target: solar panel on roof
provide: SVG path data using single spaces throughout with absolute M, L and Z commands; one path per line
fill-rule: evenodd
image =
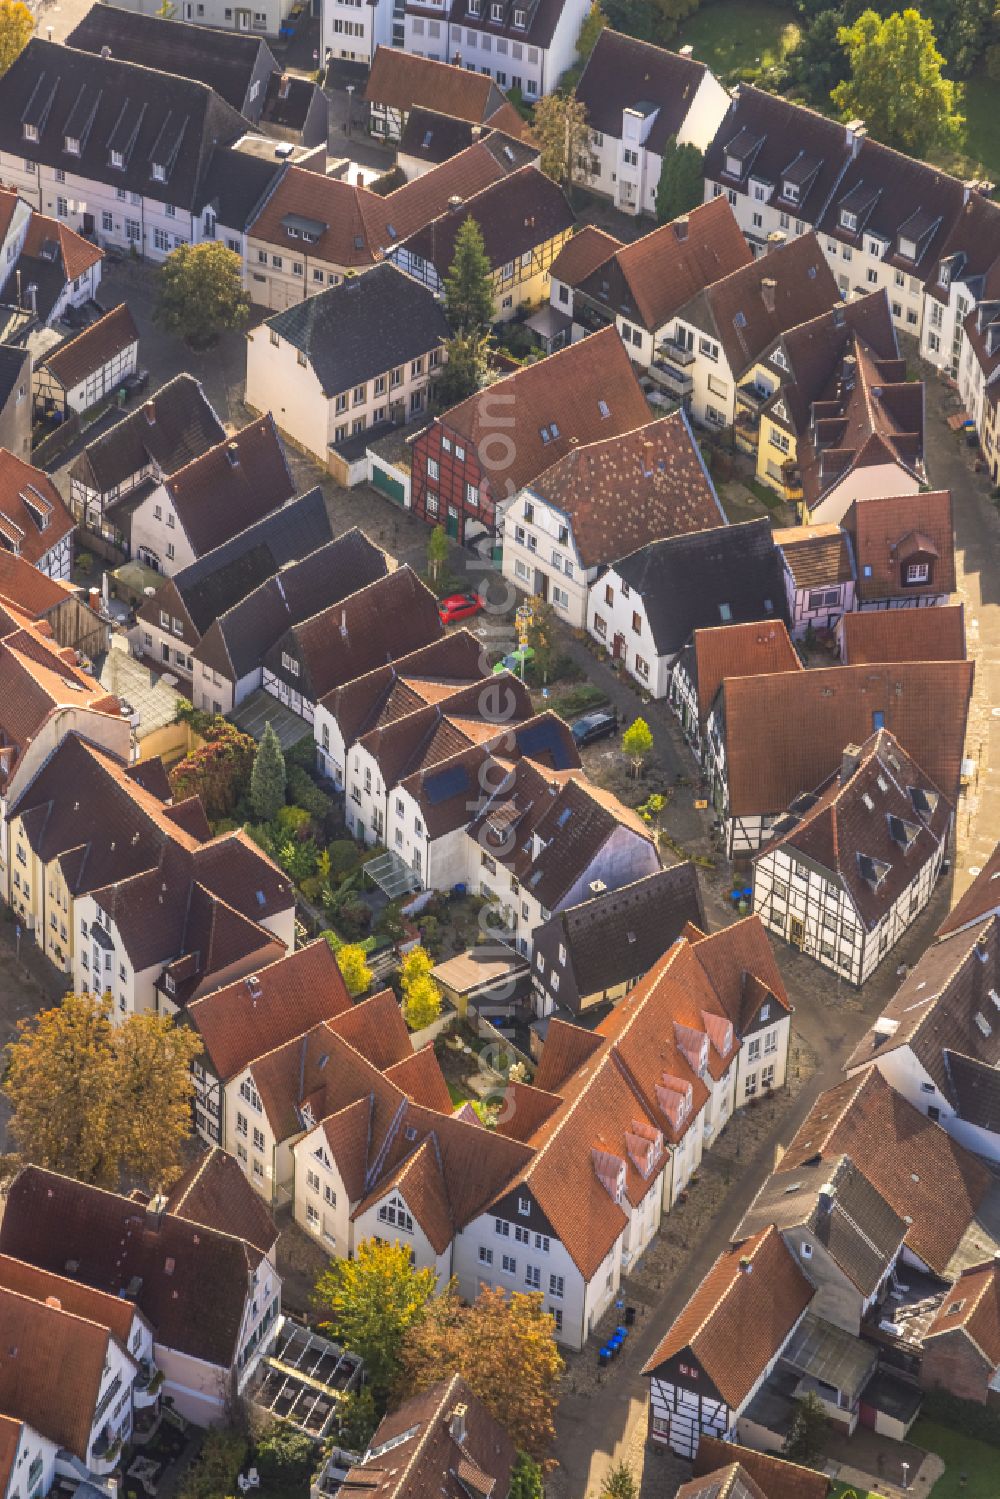
M 423 791 L 430 805 L 436 806 L 452 797 L 469 790 L 469 776 L 465 766 L 453 766 L 425 780 Z
M 569 769 L 573 763 L 565 736 L 561 733 L 558 725 L 550 719 L 544 719 L 538 722 L 530 724 L 516 732 L 517 742 L 523 754 L 535 757 L 546 752 L 550 755 L 554 769 Z

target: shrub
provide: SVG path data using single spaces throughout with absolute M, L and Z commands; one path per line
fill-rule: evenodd
M 921 1414 L 926 1420 L 938 1423 L 973 1439 L 1000 1446 L 1000 1411 L 965 1400 L 948 1390 L 937 1389 L 927 1391 L 924 1396 Z
M 339 883 L 341 879 L 352 871 L 360 864 L 361 854 L 357 846 L 352 840 L 345 839 L 334 841 L 328 845 L 327 850 L 330 862 L 330 879 Z

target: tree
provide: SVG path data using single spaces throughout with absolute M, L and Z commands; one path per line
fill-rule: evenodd
M 621 745 L 623 752 L 631 759 L 633 767 L 633 776 L 637 778 L 641 772 L 644 759 L 653 747 L 653 736 L 646 721 L 640 717 L 635 719 L 622 736 Z
M 5 74 L 25 48 L 34 31 L 35 23 L 31 10 L 19 0 L 0 0 L 0 75 Z
M 459 333 L 446 344 L 446 360 L 435 382 L 435 396 L 438 403 L 445 408 L 458 403 L 479 390 L 485 382 L 490 344 L 489 335 L 473 330 L 467 333 Z
M 347 1451 L 357 1454 L 364 1453 L 378 1425 L 378 1421 L 373 1394 L 370 1386 L 366 1385 L 342 1395 L 337 1407 L 337 1417 L 339 1442 Z
M 957 112 L 958 85 L 942 76 L 944 60 L 936 46 L 933 24 L 913 8 L 881 18 L 874 10 L 865 10 L 853 25 L 838 30 L 838 41 L 846 51 L 849 68 L 848 77 L 833 89 L 831 98 L 846 118 L 861 117 L 874 138 L 913 155 L 924 155 L 930 147 L 954 141 L 964 120 Z
M 639 40 L 661 43 L 667 43 L 676 33 L 679 22 L 698 9 L 699 0 L 604 0 L 604 7 L 609 25 Z
M 602 1499 L 638 1499 L 639 1490 L 632 1469 L 622 1460 L 612 1465 L 603 1482 L 601 1492 Z
M 450 554 L 450 543 L 444 525 L 437 525 L 431 532 L 428 538 L 427 546 L 428 569 L 430 577 L 433 582 L 438 581 L 444 566 L 447 562 Z
M 255 754 L 250 780 L 250 800 L 255 815 L 261 822 L 272 822 L 285 804 L 286 768 L 280 742 L 270 722 L 268 722 Z
M 542 1468 L 528 1454 L 522 1451 L 518 1455 L 511 1473 L 509 1499 L 543 1499 L 544 1491 Z
M 384 1399 L 396 1379 L 406 1337 L 422 1320 L 436 1288 L 436 1275 L 432 1269 L 416 1270 L 411 1263 L 409 1246 L 370 1239 L 359 1243 L 353 1260 L 334 1259 L 316 1284 L 314 1300 L 329 1316 L 323 1327 L 344 1347 L 362 1358 L 377 1401 Z
M 601 8 L 599 0 L 592 0 L 591 8 L 582 25 L 577 41 L 577 54 L 579 59 L 584 62 L 588 59 L 593 51 L 601 32 L 607 26 L 607 20 Z
M 168 776 L 175 803 L 196 795 L 201 799 L 206 815 L 212 822 L 229 817 L 246 789 L 256 754 L 256 745 L 254 739 L 219 715 L 203 728 L 204 742 L 173 767 Z
M 285 1494 L 298 1492 L 307 1497 L 309 1490 L 309 1481 L 316 1464 L 313 1440 L 308 1435 L 285 1420 L 274 1420 L 265 1428 L 254 1444 L 254 1459 L 262 1480 L 262 1489 L 269 1494 Z
M 247 1439 L 243 1432 L 231 1427 L 213 1426 L 205 1432 L 198 1455 L 186 1470 L 178 1494 L 178 1499 L 220 1499 L 235 1492 L 237 1476 L 247 1457 Z
M 344 943 L 336 951 L 336 960 L 349 993 L 354 998 L 366 992 L 372 983 L 372 972 L 367 964 L 365 951 L 361 945 Z
M 554 1419 L 563 1362 L 554 1340 L 553 1318 L 544 1311 L 541 1295 L 514 1293 L 508 1299 L 502 1289 L 485 1287 L 472 1306 L 462 1304 L 452 1286 L 445 1293 L 427 1304 L 423 1316 L 412 1325 L 403 1342 L 397 1388 L 401 1395 L 420 1392 L 452 1372 L 459 1372 L 519 1448 L 537 1460 L 543 1458 L 554 1436 Z
M 458 229 L 453 260 L 445 279 L 445 307 L 448 320 L 454 332 L 464 334 L 481 334 L 494 322 L 494 296 L 493 269 L 486 252 L 482 231 L 474 218 L 468 215 Z
M 526 632 L 528 645 L 534 652 L 533 665 L 545 684 L 553 666 L 556 652 L 555 629 L 555 615 L 551 604 L 539 596 L 535 596 L 530 601 L 532 616 Z
M 584 183 L 593 175 L 592 158 L 589 146 L 589 129 L 585 104 L 573 96 L 554 93 L 539 99 L 535 106 L 532 131 L 540 150 L 540 166 L 542 171 L 566 190 L 570 189 L 574 181 Z
M 112 1023 L 110 993 L 102 997 L 69 993 L 60 1005 L 18 1022 L 17 1035 L 7 1048 L 7 1071 L 1 1088 L 12 1110 L 9 1130 L 25 1160 L 114 1191 L 125 1179 L 159 1189 L 180 1175 L 182 1147 L 191 1130 L 192 1062 L 201 1050 L 195 1031 L 175 1026 L 170 1018 L 151 1014 L 129 1016 L 119 1026 Z
M 671 137 L 665 145 L 656 195 L 656 215 L 658 224 L 664 224 L 688 212 L 702 202 L 704 194 L 703 179 L 703 153 L 690 143 L 678 145 L 676 137 Z
M 159 271 L 159 292 L 155 315 L 157 323 L 168 332 L 177 334 L 193 347 L 204 349 L 215 343 L 222 331 L 242 327 L 247 319 L 250 303 L 242 285 L 241 257 L 220 241 L 207 240 L 196 244 L 180 244 L 167 258 Z
M 442 1002 L 441 988 L 430 976 L 422 976 L 413 982 L 404 997 L 402 1009 L 407 1024 L 412 1031 L 418 1031 L 433 1023 L 440 1014 Z
M 809 1392 L 796 1401 L 791 1425 L 782 1450 L 785 1456 L 792 1460 L 808 1465 L 818 1458 L 822 1450 L 823 1440 L 828 1428 L 828 1422 L 821 1402 L 813 1392 Z
M 802 28 L 799 42 L 788 56 L 789 80 L 812 102 L 821 108 L 825 107 L 835 88 L 843 82 L 847 73 L 847 56 L 838 38 L 843 25 L 843 14 L 840 10 L 825 8 L 816 14 L 810 25 Z

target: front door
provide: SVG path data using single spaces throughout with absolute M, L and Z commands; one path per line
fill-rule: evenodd
M 236 26 L 237 30 L 242 31 L 248 31 L 250 28 L 250 9 L 237 9 L 235 12 Z
M 626 657 L 625 636 L 620 633 L 614 636 L 613 645 L 613 659 L 618 660 L 624 661 Z
M 549 582 L 548 575 L 539 569 L 535 569 L 534 593 L 544 601 L 548 600 Z
M 804 922 L 799 918 L 794 916 L 790 916 L 789 921 L 788 941 L 794 946 L 801 948 L 804 942 Z
M 449 505 L 447 510 L 446 523 L 446 531 L 448 536 L 452 539 L 457 540 L 459 535 L 459 518 L 457 509 L 453 506 Z

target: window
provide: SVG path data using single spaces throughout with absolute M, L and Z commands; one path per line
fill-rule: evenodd
M 66 198 L 59 196 L 57 199 L 57 216 L 60 218 L 66 218 L 68 215 L 68 203 Z
M 523 1216 L 530 1216 L 531 1206 L 530 1198 L 519 1196 L 517 1204 L 518 1213 Z
M 281 657 L 281 662 L 282 668 L 290 674 L 297 677 L 299 676 L 299 662 L 293 657 L 286 652 L 282 652 Z
M 236 1129 L 238 1134 L 244 1137 L 248 1136 L 249 1127 L 247 1116 L 238 1110 L 236 1117 Z
M 556 1297 L 562 1298 L 564 1295 L 564 1277 L 559 1275 L 552 1274 L 549 1278 L 549 1294 Z
M 169 236 L 164 229 L 157 227 L 154 230 L 154 248 L 162 252 L 167 252 L 169 249 Z
M 525 1270 L 525 1284 L 529 1289 L 540 1290 L 541 1278 L 541 1272 L 539 1267 L 528 1265 Z
M 510 1237 L 510 1223 L 506 1220 L 499 1218 L 495 1218 L 495 1231 L 498 1236 L 505 1237 Z
M 439 464 L 434 458 L 428 458 L 427 463 L 427 478 L 437 481 L 440 477 L 439 470 Z
M 265 1148 L 265 1137 L 262 1131 L 258 1128 L 254 1126 L 253 1133 L 253 1148 L 262 1153 Z
M 309 1190 L 318 1193 L 320 1186 L 320 1179 L 318 1173 L 308 1169 L 307 1174 L 307 1186 Z
M 717 361 L 719 356 L 719 344 L 706 337 L 703 336 L 699 338 L 699 352 L 713 361 Z
M 316 1207 L 311 1203 L 306 1206 L 307 1225 L 314 1230 L 318 1230 L 320 1222 L 320 1216 Z
M 631 626 L 633 633 L 640 634 L 642 633 L 642 624 L 641 615 L 637 612 L 633 612 L 631 622 Z
M 521 1225 L 515 1225 L 515 1231 L 514 1236 L 517 1243 L 528 1245 L 531 1239 L 530 1231 Z
M 634 666 L 636 674 L 644 680 L 648 681 L 649 677 L 649 664 L 645 659 L 637 654 L 634 659 Z
M 906 570 L 906 580 L 907 584 L 923 583 L 929 580 L 929 564 L 925 563 L 912 563 L 907 565 Z
M 479 1262 L 486 1265 L 493 1265 L 493 1250 L 485 1246 L 480 1246 L 478 1252 Z
M 516 1259 L 512 1256 L 503 1253 L 502 1258 L 502 1269 L 505 1274 L 512 1276 L 516 1275 Z
M 534 1236 L 534 1242 L 535 1248 L 547 1253 L 550 1249 L 550 1240 L 548 1236 L 536 1233 Z
M 756 1073 L 752 1073 L 747 1076 L 745 1080 L 744 1091 L 744 1101 L 748 1100 L 756 1095 L 758 1088 L 758 1077 Z
M 141 241 L 142 235 L 142 230 L 140 222 L 130 218 L 125 218 L 125 234 L 126 240 L 130 243 L 137 243 Z
M 325 1184 L 323 1190 L 324 1200 L 330 1207 L 336 1207 L 337 1200 L 335 1191 L 331 1185 Z
M 103 211 L 101 216 L 102 220 L 102 232 L 107 233 L 111 233 L 114 228 L 114 221 L 112 213 L 108 211 Z

